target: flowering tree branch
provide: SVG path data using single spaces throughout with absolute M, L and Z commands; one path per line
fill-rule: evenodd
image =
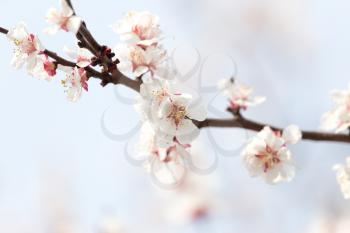
M 208 118 L 203 121 L 194 121 L 198 128 L 216 127 L 223 128 L 240 128 L 255 131 L 261 131 L 265 126 L 269 126 L 276 131 L 283 131 L 283 129 L 273 126 L 246 119 L 242 114 L 233 112 L 229 108 L 228 111 L 232 112 L 234 117 L 231 119 L 218 119 Z M 105 72 L 100 72 L 90 67 L 85 67 L 86 71 L 88 72 L 88 76 L 100 79 L 104 85 L 111 83 L 115 85 L 120 84 L 139 92 L 141 83 L 139 80 L 133 80 L 125 76 L 118 71 L 116 66 L 112 73 L 112 74 Z M 340 134 L 310 131 L 306 131 L 302 130 L 302 139 L 317 141 L 324 141 L 339 142 L 350 143 L 350 136 L 345 134 Z M 93 45 L 95 49 L 101 49 L 101 46 L 96 41 L 84 24 L 82 24 L 76 38 L 82 42 L 86 42 Z M 44 53 L 53 59 L 59 64 L 64 66 L 75 67 L 76 63 L 67 60 L 59 56 L 55 53 L 45 48 Z M 101 63 L 105 66 L 109 66 L 112 62 L 108 57 L 104 57 L 104 61 Z M 7 29 L 0 27 L 0 32 L 4 34 L 8 33 Z M 70 1 L 68 1 L 71 6 Z
M 291 154 L 287 145 L 294 144 L 301 139 L 316 141 L 324 141 L 350 143 L 350 135 L 342 133 L 350 128 L 350 86 L 348 91 L 337 91 L 333 93 L 333 99 L 336 104 L 336 108 L 322 116 L 322 127 L 326 130 L 334 130 L 335 133 L 304 131 L 293 125 L 281 128 L 257 122 L 246 118 L 241 114 L 241 110 L 257 105 L 265 101 L 265 97 L 251 97 L 253 89 L 234 80 L 222 80 L 218 86 L 223 95 L 227 97 L 229 104 L 228 111 L 232 114 L 232 118 L 224 119 L 207 118 L 207 112 L 202 104 L 194 101 L 193 96 L 181 90 L 177 90 L 178 79 L 174 70 L 169 64 L 166 51 L 161 44 L 161 31 L 158 24 L 158 17 L 148 12 L 130 12 L 126 14 L 125 18 L 112 27 L 120 36 L 122 43 L 112 49 L 99 43 L 88 29 L 84 21 L 77 15 L 70 0 L 60 0 L 62 10 L 49 9 L 46 20 L 54 25 L 45 31 L 50 34 L 55 34 L 60 30 L 73 32 L 78 40 L 78 47 L 74 51 L 65 47 L 67 54 L 76 61 L 67 60 L 54 52 L 43 48 L 37 36 L 27 32 L 24 22 L 9 30 L 0 27 L 0 33 L 5 34 L 16 46 L 13 62 L 14 68 L 20 68 L 26 62 L 28 74 L 49 80 L 56 75 L 56 69 L 66 72 L 66 79 L 62 81 L 67 98 L 74 102 L 78 100 L 84 90 L 88 91 L 88 80 L 93 77 L 99 79 L 103 87 L 109 84 L 123 85 L 141 94 L 136 102 L 135 107 L 142 116 L 142 127 L 141 132 L 146 131 L 140 140 L 147 142 L 144 153 L 152 159 L 151 167 L 155 161 L 165 164 L 178 161 L 178 157 L 189 158 L 189 149 L 193 141 L 198 137 L 200 130 L 209 127 L 232 128 L 240 128 L 259 132 L 247 144 L 242 153 L 245 164 L 252 176 L 261 176 L 269 183 L 277 183 L 281 181 L 289 181 L 294 177 L 295 169 Z M 350 180 L 348 185 L 350 191 Z

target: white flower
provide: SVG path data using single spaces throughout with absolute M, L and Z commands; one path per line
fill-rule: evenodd
M 332 100 L 334 101 L 335 105 L 335 106 L 331 111 L 327 112 L 322 116 L 321 121 L 321 129 L 328 131 L 334 131 L 337 133 L 343 132 L 349 129 L 350 125 L 350 83 L 349 86 L 348 90 L 336 90 L 332 91 Z
M 63 85 L 66 89 L 65 92 L 67 97 L 69 101 L 76 102 L 81 96 L 83 88 L 87 92 L 88 90 L 88 86 L 86 73 L 84 69 L 75 67 L 74 69 L 70 69 L 70 72 L 67 73 L 66 78 L 66 79 L 61 81 Z
M 61 29 L 67 32 L 69 31 L 74 33 L 75 34 L 77 33 L 79 29 L 81 24 L 81 20 L 79 17 L 75 16 L 73 11 L 70 6 L 69 6 L 65 0 L 60 0 L 61 8 L 62 6 L 62 11 L 60 11 L 54 8 L 50 8 L 48 12 L 47 13 L 46 18 L 47 22 L 48 22 L 54 25 L 53 26 L 45 29 L 45 32 L 52 35 L 55 34 Z
M 224 79 L 219 82 L 218 86 L 219 90 L 223 93 L 223 95 L 229 99 L 230 104 L 230 108 L 234 110 L 243 109 L 244 111 L 247 107 L 254 106 L 260 104 L 266 100 L 266 98 L 261 96 L 253 97 L 250 96 L 254 89 L 231 79 Z
M 21 68 L 25 62 L 27 64 L 27 70 L 30 71 L 35 67 L 38 61 L 38 53 L 42 52 L 43 48 L 39 40 L 36 35 L 28 33 L 24 23 L 20 22 L 16 27 L 12 28 L 8 31 L 7 36 L 11 41 L 13 41 L 16 47 L 14 56 L 12 60 L 12 65 L 17 69 Z
M 138 45 L 142 47 L 145 47 L 156 44 L 159 40 L 160 31 L 158 23 L 159 20 L 158 17 L 148 12 L 139 12 L 131 11 L 126 14 L 125 18 L 119 21 L 112 27 L 116 33 L 120 34 L 120 37 L 122 41 L 128 44 L 134 45 Z
M 48 56 L 43 54 L 38 57 L 39 59 L 35 67 L 29 72 L 32 76 L 49 81 L 53 78 L 56 74 L 57 65 L 52 61 L 49 60 Z
M 189 156 L 189 153 L 185 150 L 191 146 L 187 145 L 182 145 L 173 139 L 172 143 L 167 147 L 159 147 L 156 142 L 159 136 L 152 126 L 149 121 L 144 122 L 140 132 L 140 142 L 138 145 L 138 152 L 139 156 L 144 157 L 148 157 L 149 163 L 153 163 L 155 161 L 163 163 L 176 162 L 180 159 Z
M 156 124 L 159 128 L 157 133 L 162 136 L 163 141 L 158 142 L 162 145 L 170 145 L 173 137 L 181 144 L 188 144 L 192 142 L 199 134 L 199 130 L 192 120 L 204 121 L 206 117 L 206 110 L 202 104 L 193 99 L 191 95 L 187 94 L 177 93 L 179 94 L 171 94 L 168 98 L 164 98 L 160 104 L 159 108 L 156 112 L 152 112 L 153 119 L 155 120 Z
M 117 65 L 118 69 L 125 75 L 132 78 L 136 78 L 148 72 L 149 72 L 152 77 L 168 78 L 167 74 L 168 68 L 166 61 L 167 59 L 166 53 L 161 47 L 150 46 L 145 49 L 143 49 L 137 46 L 123 45 L 118 45 L 114 50 L 117 55 L 116 56 L 119 61 Z
M 143 120 L 148 120 L 153 124 L 154 122 L 152 112 L 155 112 L 159 109 L 160 105 L 164 98 L 169 97 L 170 93 L 174 93 L 174 85 L 170 85 L 169 81 L 163 80 L 154 80 L 153 82 L 149 82 L 141 84 L 140 89 L 140 96 L 137 97 L 135 106 L 136 110 L 141 116 Z
M 159 139 L 159 135 L 152 126 L 149 121 L 144 122 L 140 132 L 140 138 L 139 142 L 137 146 L 137 152 L 139 157 L 145 160 L 144 165 L 147 171 L 153 175 L 157 180 L 157 182 L 173 183 L 177 183 L 183 179 L 185 168 L 185 161 L 189 158 L 190 154 L 189 151 L 190 145 L 183 145 L 176 141 L 177 140 L 172 140 L 172 143 L 167 147 L 161 147 L 156 143 Z
M 346 160 L 346 165 L 341 164 L 337 164 L 333 166 L 333 171 L 334 169 L 337 173 L 337 182 L 339 183 L 340 187 L 345 199 L 350 199 L 350 158 L 349 156 Z
M 172 144 L 175 139 L 181 144 L 188 144 L 194 140 L 199 134 L 199 130 L 192 120 L 203 121 L 206 117 L 206 110 L 202 104 L 198 100 L 193 98 L 191 95 L 181 92 L 180 87 L 165 80 L 154 80 L 154 82 L 144 83 L 141 85 L 140 92 L 141 96 L 137 100 L 136 108 L 138 112 L 140 112 L 143 120 L 148 120 L 157 133 L 158 137 L 157 144 L 162 147 L 167 147 Z
M 278 132 L 274 132 L 271 128 L 267 126 L 249 141 L 245 149 L 243 150 L 242 155 L 245 165 L 251 176 L 255 177 L 260 175 L 267 183 L 272 184 L 284 181 L 289 181 L 295 176 L 295 167 L 291 155 L 291 153 L 286 146 L 286 144 L 295 144 L 301 137 L 301 133 L 297 126 L 291 125 L 284 129 L 282 135 Z
M 71 49 L 67 47 L 64 47 L 64 51 L 67 53 L 69 57 L 75 60 L 76 60 L 76 64 L 81 68 L 83 68 L 89 66 L 91 63 L 91 59 L 95 56 L 87 49 L 78 47 L 75 49 Z

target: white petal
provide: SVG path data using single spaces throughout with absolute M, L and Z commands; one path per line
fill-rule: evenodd
M 77 66 L 81 67 L 82 68 L 83 68 L 88 66 L 92 63 L 89 61 L 83 60 L 85 61 L 81 61 L 77 63 Z
M 297 143 L 301 138 L 302 136 L 302 134 L 298 126 L 294 125 L 291 125 L 287 127 L 283 130 L 282 136 L 286 143 L 293 144 Z
M 19 69 L 24 65 L 26 57 L 26 55 L 22 54 L 18 54 L 16 53 L 13 57 L 11 63 L 11 64 L 15 69 Z
M 66 73 L 67 74 L 72 74 L 74 70 L 72 67 L 64 66 L 63 66 L 59 64 L 57 67 L 57 69 L 62 71 Z
M 197 138 L 200 132 L 200 130 L 195 126 L 191 120 L 186 120 L 185 118 L 178 127 L 176 137 L 181 144 L 188 144 L 192 142 L 195 138 Z
M 207 112 L 205 108 L 202 103 L 195 103 L 192 107 L 192 103 L 187 109 L 187 116 L 191 119 L 197 120 L 199 121 L 203 121 L 205 120 L 207 116 Z
M 63 12 L 64 16 L 68 16 L 68 17 L 73 15 L 73 11 L 69 5 L 68 5 L 66 0 L 60 0 L 61 5 L 62 9 L 62 14 Z
M 75 35 L 79 30 L 82 22 L 80 18 L 81 17 L 73 16 L 71 17 L 70 18 L 67 23 L 67 28 L 69 31 L 74 33 Z
M 138 77 L 142 75 L 148 71 L 149 70 L 147 66 L 139 66 L 134 70 L 133 74 L 134 72 L 134 77 Z
M 43 30 L 43 32 L 49 35 L 54 35 L 59 31 L 59 27 L 58 25 L 54 25 L 49 27 L 48 27 Z
M 70 49 L 70 48 L 66 46 L 65 45 L 63 49 L 66 54 L 72 59 L 77 59 L 78 54 L 77 53 L 74 49 Z

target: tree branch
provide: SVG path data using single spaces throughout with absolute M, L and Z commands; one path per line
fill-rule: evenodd
M 76 36 L 78 40 L 97 56 L 102 60 L 101 64 L 106 71 L 100 72 L 90 67 L 86 67 L 85 69 L 91 77 L 99 78 L 102 82 L 101 84 L 104 86 L 110 83 L 123 85 L 138 92 L 140 91 L 140 85 L 143 83 L 139 80 L 133 80 L 123 75 L 117 68 L 116 63 L 113 62 L 112 59 L 103 54 L 101 50 L 103 46 L 98 43 L 89 31 L 83 22 Z M 238 112 L 232 112 L 235 118 L 230 119 L 215 119 L 209 118 L 201 122 L 193 121 L 200 129 L 208 127 L 233 128 L 240 128 L 255 131 L 261 131 L 264 127 L 269 125 L 256 122 L 245 118 Z M 302 131 L 302 138 L 306 140 L 339 142 L 350 143 L 350 135 L 329 133 L 309 131 Z M 59 64 L 64 66 L 75 67 L 75 63 L 67 60 L 48 50 L 44 50 L 44 53 L 53 59 Z M 0 32 L 4 34 L 8 33 L 7 29 L 0 27 Z M 282 131 L 283 129 L 274 126 L 270 126 L 273 130 Z M 72 7 L 73 11 L 74 11 L 72 4 L 70 0 L 66 0 L 67 4 Z
M 276 131 L 283 131 L 283 129 L 281 128 L 253 121 L 245 118 L 241 114 L 231 119 L 215 119 L 209 118 L 202 122 L 194 122 L 200 128 L 212 127 L 229 128 L 239 128 L 246 129 L 254 131 L 261 131 L 265 126 L 269 126 L 272 129 Z M 350 136 L 345 134 L 338 134 L 321 132 L 309 131 L 302 131 L 302 139 L 308 140 L 319 141 L 326 141 L 339 142 L 350 143 Z
M 8 32 L 8 30 L 4 28 L 0 27 L 0 33 L 7 34 Z

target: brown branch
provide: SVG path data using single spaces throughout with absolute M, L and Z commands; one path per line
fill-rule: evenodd
M 119 71 L 114 73 L 117 76 L 113 76 L 107 73 L 97 71 L 91 67 L 85 67 L 85 71 L 86 70 L 89 77 L 99 78 L 102 82 L 107 83 L 120 84 L 130 88 L 138 92 L 139 92 L 140 87 L 140 83 L 139 81 L 130 79 L 121 74 Z M 56 53 L 46 49 L 42 52 L 47 55 L 51 58 L 55 60 L 58 64 L 65 66 L 71 67 L 75 67 L 76 63 L 67 60 L 57 55 Z
M 0 27 L 0 33 L 7 34 L 8 32 L 8 30 L 4 28 Z
M 120 84 L 130 88 L 138 92 L 140 91 L 141 80 L 133 80 L 123 75 L 117 68 L 116 63 L 113 62 L 111 58 L 101 54 L 101 50 L 102 46 L 96 41 L 89 31 L 83 22 L 76 36 L 78 40 L 96 55 L 97 54 L 102 61 L 101 64 L 106 71 L 101 72 L 97 71 L 90 67 L 85 68 L 89 76 L 101 79 L 102 80 L 101 84 L 104 86 L 110 83 L 117 85 Z M 195 121 L 194 122 L 200 129 L 208 127 L 233 128 L 239 128 L 257 131 L 261 130 L 267 125 L 244 118 L 239 112 L 232 112 L 235 117 L 231 119 L 213 119 L 209 118 L 201 122 Z M 329 133 L 309 131 L 302 131 L 302 138 L 307 140 L 341 142 L 350 143 L 350 135 Z M 66 66 L 75 67 L 75 63 L 67 60 L 48 50 L 43 52 L 53 59 L 59 64 Z M 4 28 L 0 27 L 0 33 L 7 34 L 8 30 Z M 280 127 L 269 126 L 273 129 L 279 131 L 283 131 Z M 66 0 L 68 4 L 73 8 L 70 0 Z
M 195 122 L 199 128 L 213 127 L 228 128 L 241 128 L 250 130 L 254 131 L 258 131 L 262 130 L 266 126 L 270 126 L 273 130 L 278 131 L 283 131 L 283 129 L 281 128 L 253 121 L 245 118 L 241 115 L 237 115 L 234 119 L 215 119 L 209 118 L 202 122 Z M 321 132 L 309 131 L 302 131 L 302 139 L 308 140 L 319 141 L 326 141 L 339 142 L 350 143 L 350 136 L 345 134 L 338 134 Z
M 57 55 L 56 53 L 46 49 L 42 52 L 46 55 L 53 59 L 58 63 L 56 64 L 59 64 L 63 66 L 74 67 L 76 66 L 76 63 L 69 61 Z

